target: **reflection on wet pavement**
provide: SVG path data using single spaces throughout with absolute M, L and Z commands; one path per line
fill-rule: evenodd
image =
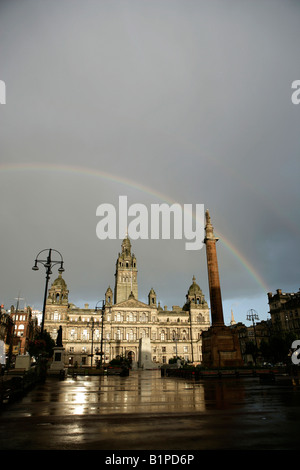
M 161 377 L 160 371 L 131 371 L 129 377 L 110 376 L 98 377 L 79 376 L 75 378 L 69 377 L 62 381 L 57 378 L 49 377 L 44 384 L 38 385 L 20 400 L 5 407 L 0 414 L 0 449 L 6 449 L 174 449 L 262 449 L 298 448 L 297 432 L 300 415 L 300 404 L 299 389 L 271 385 L 263 387 L 257 379 L 208 379 L 197 381 L 175 378 Z
M 94 414 L 129 413 L 146 413 L 186 411 L 200 411 L 205 409 L 203 385 L 199 384 L 195 388 L 184 381 L 169 379 L 161 379 L 159 371 L 152 371 L 138 372 L 132 371 L 129 377 L 109 376 L 96 377 L 80 376 L 73 378 L 69 377 L 64 381 L 59 381 L 55 378 L 49 378 L 45 384 L 39 386 L 24 398 L 18 407 L 7 412 L 25 416 L 29 413 L 41 415 L 60 415 L 63 411 L 63 415 Z
M 69 377 L 64 381 L 60 381 L 56 378 L 48 378 L 46 383 L 37 387 L 21 400 L 19 406 L 16 405 L 6 413 L 21 416 L 32 416 L 61 415 L 75 415 L 125 413 L 147 413 L 200 412 L 210 408 L 225 408 L 237 405 L 243 400 L 244 392 L 240 385 L 236 388 L 233 382 L 213 382 L 199 383 L 173 378 L 161 378 L 159 371 L 132 371 L 129 377 L 109 376 L 96 377 L 92 376 L 79 376 L 75 378 Z

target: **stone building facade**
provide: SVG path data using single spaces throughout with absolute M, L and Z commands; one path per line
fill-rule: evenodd
M 86 304 L 84 308 L 79 308 L 69 302 L 69 293 L 66 283 L 61 274 L 53 283 L 50 289 L 46 305 L 45 320 L 45 328 L 55 340 L 59 329 L 62 325 L 63 336 L 62 340 L 66 353 L 66 365 L 94 365 L 103 351 L 103 362 L 108 362 L 119 355 L 124 356 L 134 363 L 138 362 L 140 338 L 150 338 L 152 360 L 154 364 L 161 364 L 168 363 L 170 359 L 177 356 L 194 363 L 202 363 L 202 332 L 210 327 L 209 309 L 201 289 L 197 283 L 194 276 L 186 296 L 184 307 L 173 306 L 171 310 L 161 307 L 154 289 L 150 289 L 148 296 L 148 303 L 141 302 L 138 298 L 137 265 L 137 260 L 131 249 L 131 243 L 128 237 L 124 238 L 116 264 L 114 293 L 109 286 L 105 294 L 105 300 L 99 309 L 91 308 Z
M 38 334 L 39 330 L 37 318 L 34 317 L 32 310 L 30 306 L 24 307 L 24 309 L 15 309 L 13 305 L 11 306 L 10 315 L 14 324 L 14 329 L 13 333 L 14 337 L 13 342 L 13 355 L 25 355 L 28 351 L 30 341 L 34 339 Z
M 295 332 L 298 336 L 300 332 L 300 290 L 295 293 L 284 293 L 281 289 L 277 289 L 276 293 L 273 295 L 270 291 L 268 294 L 268 300 L 270 311 L 272 326 L 275 331 Z
M 255 362 L 257 364 L 262 363 L 264 359 L 259 351 L 263 342 L 268 343 L 270 336 L 271 329 L 270 320 L 258 322 L 254 325 L 248 326 L 240 322 L 231 325 L 230 328 L 237 330 L 239 340 L 242 357 L 245 364 L 250 364 Z M 255 358 L 254 355 L 255 349 L 251 348 L 253 350 L 249 352 L 249 343 L 254 345 L 258 352 Z

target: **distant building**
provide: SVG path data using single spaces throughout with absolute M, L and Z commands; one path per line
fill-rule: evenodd
M 0 312 L 0 340 L 2 345 L 4 345 L 4 351 L 2 352 L 2 356 L 4 355 L 8 355 L 9 351 L 10 345 L 12 345 L 14 324 L 12 319 L 9 313 L 8 313 L 2 308 Z M 5 364 L 5 358 L 1 358 L 2 364 Z
M 138 300 L 137 259 L 131 251 L 131 243 L 128 237 L 124 238 L 116 264 L 114 293 L 110 287 L 106 290 L 102 325 L 102 311 L 91 308 L 86 303 L 85 308 L 79 308 L 69 302 L 69 292 L 65 281 L 60 273 L 50 288 L 46 305 L 45 320 L 45 328 L 55 341 L 60 326 L 62 326 L 63 334 L 62 342 L 67 354 L 67 361 L 69 365 L 89 365 L 100 358 L 102 343 L 103 362 L 108 362 L 119 355 L 127 357 L 131 362 L 137 362 L 139 355 L 139 339 L 149 337 L 151 346 L 152 363 L 161 364 L 168 363 L 171 358 L 178 356 L 188 361 L 202 363 L 202 332 L 210 327 L 209 308 L 202 292 L 194 276 L 186 296 L 184 307 L 173 306 L 171 310 L 161 307 L 154 289 L 150 289 L 148 296 L 148 304 Z M 103 338 L 101 342 L 102 332 L 103 327 Z
M 300 334 L 300 290 L 295 293 L 283 293 L 281 289 L 277 289 L 276 294 L 268 293 L 268 300 L 273 330 L 278 331 L 293 332 L 298 335 Z
M 29 342 L 34 339 L 37 334 L 38 330 L 38 322 L 36 318 L 32 314 L 32 309 L 28 306 L 21 310 L 15 310 L 13 306 L 11 308 L 10 315 L 14 323 L 14 332 L 13 351 L 13 355 L 19 354 L 24 355 L 28 350 Z
M 259 352 L 262 342 L 266 343 L 269 341 L 271 330 L 270 320 L 266 321 L 261 321 L 255 324 L 256 325 L 247 326 L 241 322 L 235 323 L 231 325 L 231 328 L 235 329 L 238 333 L 239 340 L 242 357 L 245 364 L 250 363 L 254 361 L 253 355 L 249 351 L 249 344 L 253 344 Z M 262 359 L 259 354 L 258 361 Z

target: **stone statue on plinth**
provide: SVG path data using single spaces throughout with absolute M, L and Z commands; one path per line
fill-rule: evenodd
M 62 343 L 62 326 L 60 326 L 58 330 L 58 332 L 56 340 L 56 345 L 53 349 L 53 359 L 52 363 L 50 367 L 49 373 L 59 374 L 60 376 L 65 375 L 65 350 Z
M 56 346 L 59 347 L 63 347 L 62 340 L 62 326 L 60 326 L 58 332 L 56 342 Z

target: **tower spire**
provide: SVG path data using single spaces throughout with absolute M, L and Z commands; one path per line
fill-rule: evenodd
M 131 294 L 138 300 L 137 268 L 137 264 L 135 256 L 131 251 L 131 243 L 127 233 L 124 239 L 123 239 L 121 247 L 123 251 L 119 255 L 116 265 L 115 282 L 115 303 L 119 303 L 128 299 Z

